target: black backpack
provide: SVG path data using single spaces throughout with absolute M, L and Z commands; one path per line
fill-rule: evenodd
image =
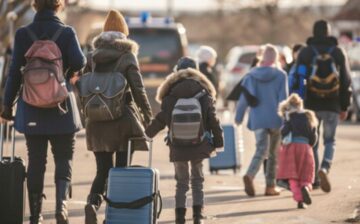
M 108 72 L 96 72 L 95 69 L 96 64 L 94 62 L 92 71 L 81 76 L 78 87 L 79 87 L 79 95 L 80 95 L 83 113 L 86 118 L 92 121 L 107 121 L 114 120 L 122 116 L 125 104 L 125 93 L 127 82 L 123 74 L 116 71 L 119 65 L 119 61 L 117 61 L 116 65 L 112 71 Z
M 307 92 L 309 96 L 321 99 L 336 99 L 339 95 L 340 82 L 339 77 L 339 71 L 334 59 L 331 55 L 335 47 L 332 47 L 324 53 L 320 53 L 313 45 L 311 47 L 314 53 L 313 61 L 312 63 L 311 74 L 308 80 L 307 87 Z

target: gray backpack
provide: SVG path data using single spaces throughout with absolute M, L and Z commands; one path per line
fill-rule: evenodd
M 194 97 L 190 98 L 179 98 L 176 103 L 172 112 L 171 122 L 170 127 L 169 134 L 170 142 L 174 145 L 188 146 L 200 144 L 203 140 L 205 135 L 203 120 L 202 112 L 202 108 L 199 100 L 202 96 L 206 95 L 206 91 L 202 90 L 201 92 L 197 93 Z
M 86 118 L 92 121 L 107 121 L 114 120 L 122 116 L 125 104 L 125 91 L 127 84 L 127 82 L 123 74 L 119 72 L 116 72 L 119 62 L 117 62 L 115 68 L 110 72 L 96 72 L 94 63 L 92 72 L 87 73 L 82 76 L 79 82 L 79 95 L 80 95 L 83 113 Z

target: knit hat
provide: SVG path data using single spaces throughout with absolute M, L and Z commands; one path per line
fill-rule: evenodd
M 212 47 L 208 46 L 201 46 L 197 52 L 197 58 L 200 64 L 201 63 L 208 62 L 217 58 L 217 54 L 215 50 Z
M 196 61 L 193 58 L 189 57 L 183 57 L 179 59 L 175 68 L 176 72 L 177 71 L 184 69 L 191 68 L 198 70 L 198 65 Z
M 330 26 L 328 22 L 324 20 L 319 20 L 315 22 L 313 28 L 313 33 L 314 37 L 324 37 L 329 36 L 330 32 Z
M 103 32 L 114 31 L 116 32 L 120 32 L 126 35 L 127 37 L 129 34 L 129 30 L 125 19 L 120 12 L 119 12 L 115 10 L 111 10 L 108 14 L 103 28 Z

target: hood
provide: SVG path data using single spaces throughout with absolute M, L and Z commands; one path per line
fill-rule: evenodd
M 157 95 L 156 98 L 157 102 L 161 103 L 161 102 L 165 96 L 169 95 L 173 90 L 172 89 L 173 85 L 181 80 L 195 81 L 210 94 L 215 100 L 216 96 L 216 91 L 212 83 L 199 71 L 194 69 L 189 68 L 187 69 L 180 70 L 171 74 L 167 76 L 165 80 L 159 87 L 157 91 Z M 188 90 L 185 82 L 184 81 L 184 85 L 178 86 L 180 85 L 176 85 L 177 88 L 182 90 L 182 92 L 187 92 L 190 94 L 194 94 L 187 91 Z M 190 81 L 189 83 L 186 84 L 190 84 Z M 191 88 L 188 89 L 191 90 Z
M 307 39 L 307 45 L 324 46 L 337 46 L 338 44 L 338 42 L 336 38 L 332 36 L 328 36 L 324 37 L 311 37 Z
M 138 50 L 139 48 L 137 43 L 129 39 L 127 39 L 125 35 L 119 32 L 109 31 L 111 32 L 103 32 L 98 36 L 94 38 L 93 43 L 94 50 L 92 54 L 93 59 L 95 63 L 107 63 L 119 59 L 120 56 L 126 53 L 132 53 L 136 55 L 138 54 Z
M 260 81 L 261 82 L 269 82 L 277 78 L 279 74 L 279 69 L 272 67 L 255 67 L 252 69 L 251 70 L 249 75 L 254 78 Z

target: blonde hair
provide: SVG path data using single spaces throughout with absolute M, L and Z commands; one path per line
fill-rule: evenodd
M 279 53 L 276 47 L 277 46 L 275 46 L 271 44 L 266 44 L 265 46 L 264 44 L 264 49 L 260 58 L 260 65 L 265 66 L 273 66 L 278 68 L 282 68 L 281 67 L 279 59 Z

